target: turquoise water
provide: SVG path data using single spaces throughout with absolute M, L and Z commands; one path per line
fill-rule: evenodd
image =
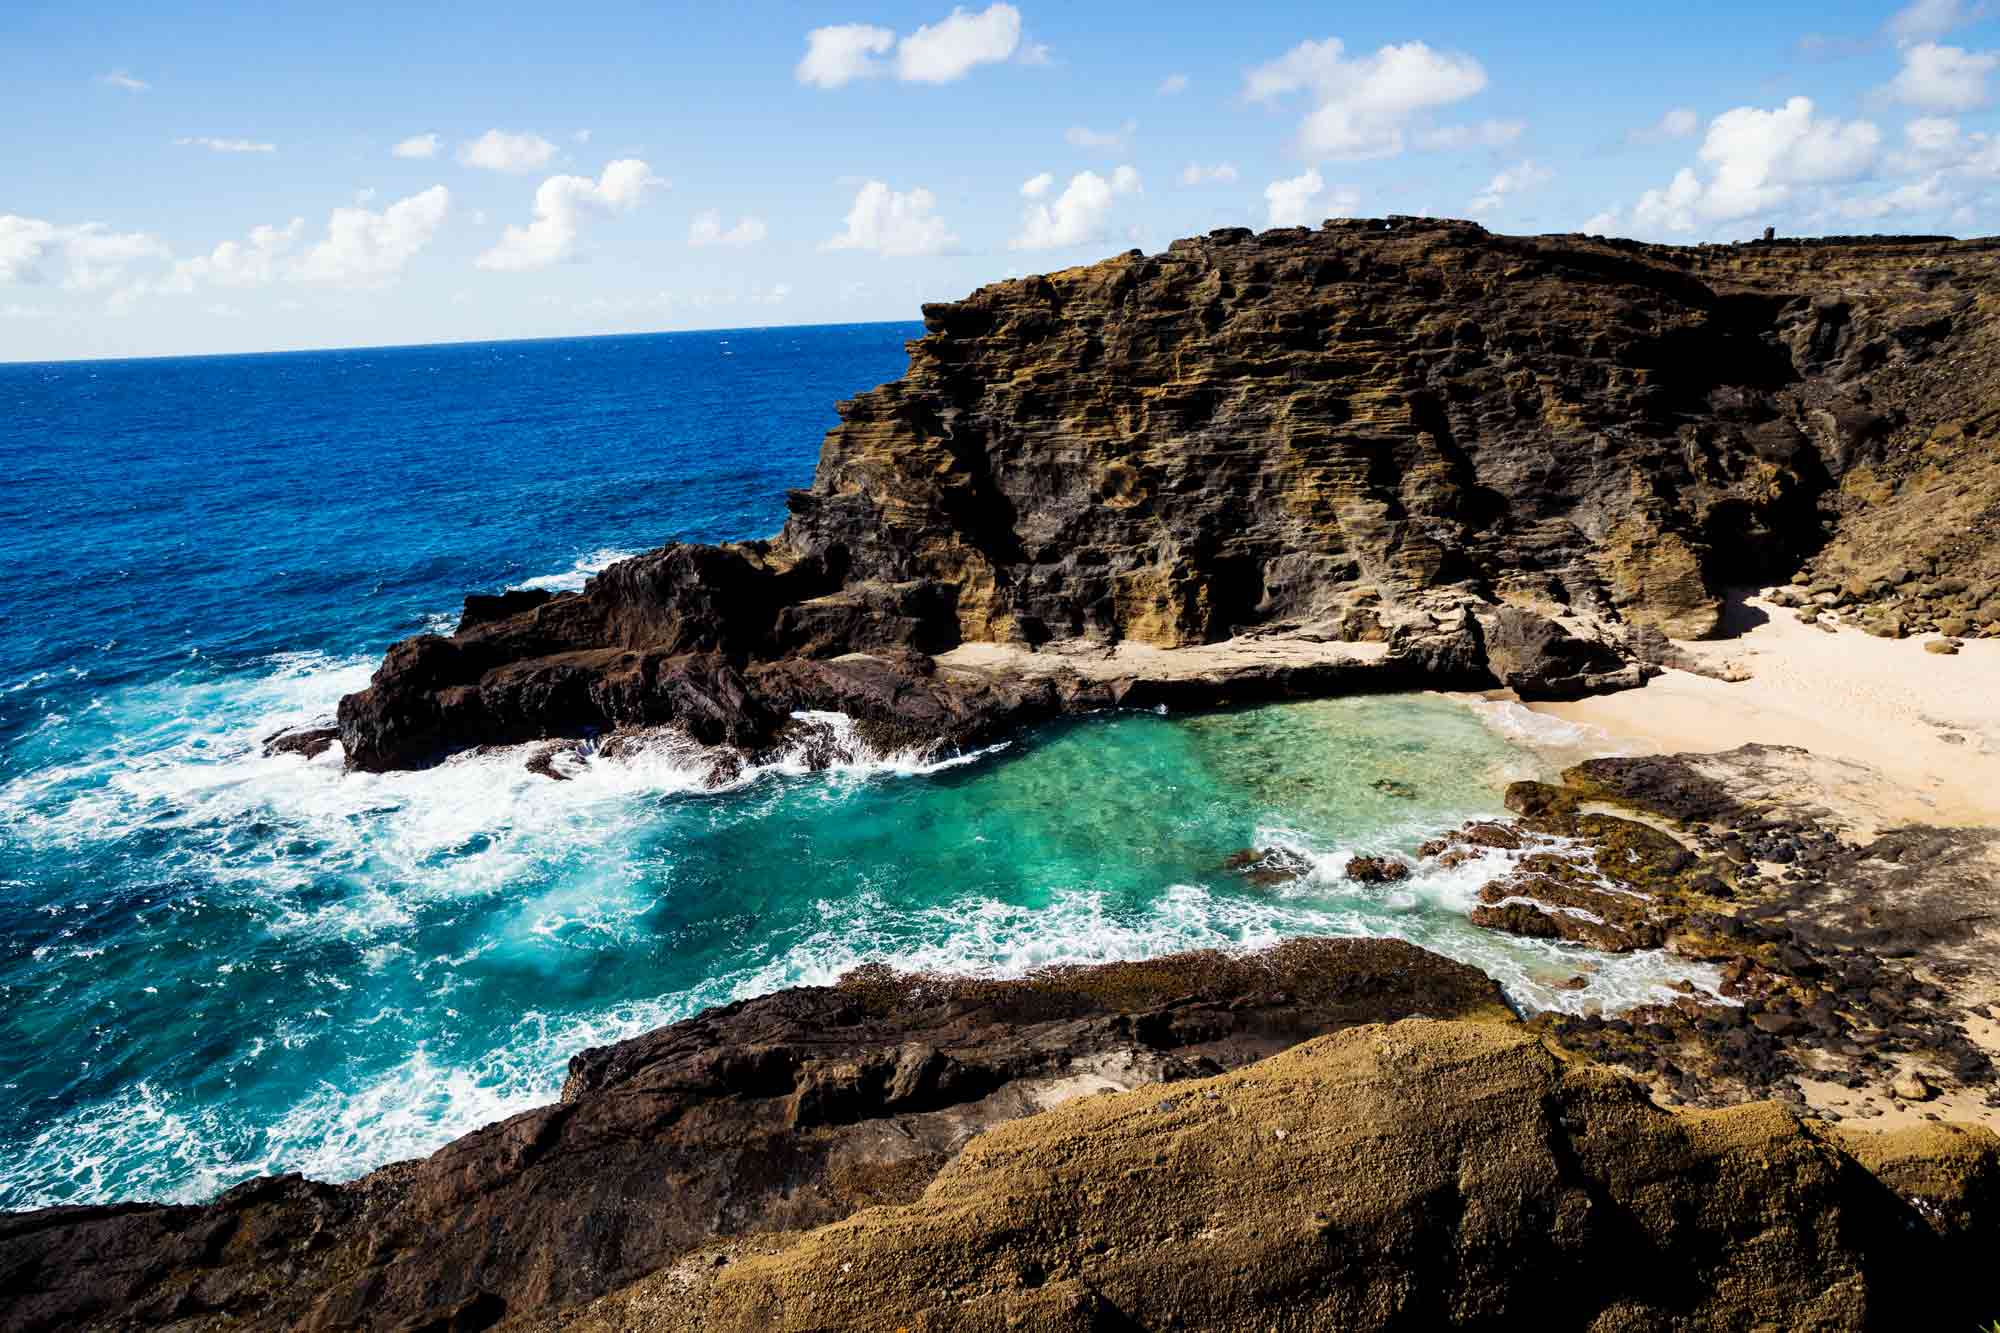
M 326 717 L 396 636 L 449 620 L 462 590 L 524 584 L 572 588 L 613 556 L 674 535 L 707 539 L 775 530 L 783 485 L 804 483 L 830 400 L 899 370 L 901 330 L 839 329 L 58 369 L 0 367 L 0 392 L 19 410 L 0 431 L 0 458 L 28 481 L 8 493 L 0 565 L 18 593 L 0 656 L 0 1208 L 138 1197 L 196 1200 L 264 1171 L 346 1179 L 556 1095 L 568 1055 L 731 999 L 833 978 L 859 962 L 1015 975 L 1039 965 L 1267 943 L 1294 934 L 1399 935 L 1487 967 L 1523 1004 L 1620 1004 L 1683 972 L 1654 957 L 1602 960 L 1471 929 L 1463 914 L 1491 867 L 1472 866 L 1371 890 L 1340 878 L 1350 853 L 1410 850 L 1435 830 L 1496 809 L 1500 783 L 1540 768 L 1503 730 L 1520 717 L 1427 695 L 1333 700 L 1193 717 L 1132 713 L 1076 720 L 938 764 L 877 755 L 827 774 L 766 770 L 713 793 L 668 752 L 579 762 L 560 784 L 526 772 L 520 752 L 468 756 L 423 774 L 342 774 L 338 749 L 313 762 L 261 756 L 263 736 Z M 1231 852 L 1282 844 L 1312 859 L 1306 879 L 1260 890 L 1223 868 Z M 1598 969 L 1580 996 L 1547 987 L 1582 965 Z M 1418 793 L 1404 801 L 1374 787 L 1386 777 Z

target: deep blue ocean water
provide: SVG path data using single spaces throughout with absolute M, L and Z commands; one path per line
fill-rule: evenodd
M 564 784 L 527 774 L 517 754 L 474 756 L 419 775 L 343 775 L 337 750 L 314 762 L 262 757 L 259 741 L 281 727 L 326 717 L 397 637 L 450 625 L 466 591 L 579 586 L 592 569 L 663 542 L 768 536 L 782 524 L 784 490 L 807 484 L 836 400 L 901 374 L 916 325 L 871 325 L 0 368 L 0 1209 L 135 1197 L 195 1200 L 262 1171 L 348 1178 L 554 1096 L 569 1054 L 743 995 L 832 978 L 860 961 L 1014 974 L 1043 963 L 1259 944 L 1297 933 L 1398 934 L 1486 965 L 1524 1003 L 1620 1003 L 1683 973 L 1647 956 L 1607 961 L 1472 930 L 1462 916 L 1481 871 L 1423 875 L 1388 892 L 1346 884 L 1337 868 L 1352 850 L 1408 850 L 1436 828 L 1495 809 L 1499 783 L 1538 767 L 1504 732 L 1516 719 L 1431 696 L 1335 700 L 1187 718 L 1128 713 L 1067 723 L 938 765 L 885 757 L 827 775 L 771 771 L 714 794 L 661 758 L 591 762 Z M 1221 867 L 1233 850 L 1283 843 L 1322 870 L 1284 890 L 1252 889 Z M 1582 996 L 1547 987 L 1582 965 L 1595 969 Z M 1384 776 L 1416 786 L 1413 802 L 1375 789 Z

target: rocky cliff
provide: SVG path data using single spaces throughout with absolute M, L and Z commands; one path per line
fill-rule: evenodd
M 205 1207 L 62 1208 L 0 1218 L 0 1328 L 231 1329 L 834 1329 L 1429 1328 L 1471 1323 L 1601 1329 L 1898 1327 L 1912 1308 L 1947 1328 L 1993 1312 L 1973 1274 L 2000 1242 L 2000 1139 L 1982 1129 L 1938 1125 L 1886 1136 L 1809 1126 L 1771 1102 L 1717 1111 L 1667 1111 L 1604 1066 L 1566 1064 L 1516 1023 L 1479 973 L 1396 941 L 1318 940 L 1241 958 L 1199 954 L 993 983 L 858 973 L 838 985 L 745 1001 L 573 1060 L 562 1099 L 345 1186 L 280 1177 L 246 1183 Z
M 371 770 L 419 765 L 468 745 L 664 725 L 751 754 L 780 744 L 798 708 L 848 710 L 888 740 L 964 742 L 1048 713 L 1124 702 L 1147 672 L 1088 679 L 934 662 L 963 642 L 1036 650 L 1078 642 L 1183 648 L 1237 638 L 1388 645 L 1334 671 L 1218 682 L 1210 700 L 1381 684 L 1507 682 L 1544 695 L 1637 683 L 1627 662 L 1645 629 L 1698 638 L 1714 631 L 1727 588 L 1791 575 L 1817 554 L 1831 571 L 1880 564 L 1885 538 L 1923 529 L 1920 497 L 1945 488 L 1973 534 L 1926 531 L 1902 569 L 1858 575 L 1857 598 L 1914 598 L 1912 613 L 1978 615 L 1994 544 L 1976 535 L 2000 519 L 1992 342 L 2000 243 L 1891 237 L 1675 249 L 1576 237 L 1503 238 L 1468 223 L 1391 219 L 1266 232 L 1226 231 L 1078 269 L 997 284 L 926 312 L 906 377 L 842 403 L 810 488 L 790 495 L 791 519 L 774 539 L 718 548 L 668 547 L 608 569 L 579 594 L 472 597 L 458 632 L 399 643 L 338 720 L 349 763 Z M 1514 648 L 1560 640 L 1556 659 L 1491 661 L 1495 634 Z

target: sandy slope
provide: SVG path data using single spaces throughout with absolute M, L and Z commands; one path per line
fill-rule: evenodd
M 1831 633 L 1799 621 L 1794 613 L 1751 598 L 1733 615 L 1735 637 L 1681 646 L 1709 662 L 1739 661 L 1755 674 L 1749 681 L 1730 683 L 1680 671 L 1669 671 L 1643 689 L 1567 703 L 1533 705 L 1536 711 L 1593 726 L 1660 752 L 1724 750 L 1751 741 L 1803 747 L 1850 770 L 1851 779 L 1840 784 L 1858 809 L 1879 819 L 2000 826 L 2000 640 L 1966 641 L 1956 656 L 1932 654 L 1917 639 L 1888 641 L 1849 627 Z

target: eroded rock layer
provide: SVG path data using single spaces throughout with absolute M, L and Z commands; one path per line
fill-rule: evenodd
M 1510 1017 L 1496 985 L 1475 970 L 1397 941 L 1297 940 L 1248 958 L 1201 953 L 1089 968 L 1055 969 L 1015 983 L 909 977 L 864 968 L 833 988 L 801 988 L 735 1004 L 572 1059 L 562 1099 L 465 1136 L 426 1160 L 399 1163 L 343 1186 L 286 1176 L 249 1181 L 205 1207 L 76 1207 L 0 1216 L 0 1330 L 100 1327 L 478 1330 L 512 1316 L 587 1302 L 721 1236 L 812 1228 L 870 1204 L 908 1201 L 979 1131 L 1083 1095 L 1223 1072 L 1329 1031 L 1416 1014 L 1502 1021 Z
M 409 767 L 469 745 L 662 725 L 751 752 L 778 744 L 792 710 L 856 705 L 889 736 L 963 743 L 1050 712 L 1117 704 L 1144 673 L 1111 684 L 930 667 L 931 655 L 961 643 L 1124 642 L 1175 648 L 1245 635 L 1388 642 L 1388 650 L 1287 690 L 1506 680 L 1528 696 L 1634 685 L 1632 630 L 1698 638 L 1715 630 L 1725 588 L 1790 574 L 1825 543 L 1836 518 L 1871 532 L 1912 519 L 1899 478 L 1930 487 L 1949 458 L 1991 456 L 1996 243 L 1902 237 L 1677 249 L 1573 237 L 1501 238 L 1468 223 L 1391 219 L 1266 232 L 1231 231 L 982 290 L 929 308 L 905 378 L 842 403 L 810 489 L 794 492 L 781 536 L 726 548 L 670 547 L 608 569 L 579 594 L 472 598 L 458 633 L 402 642 L 338 718 L 349 763 L 369 769 Z M 1957 540 L 1932 542 L 1918 568 L 1928 597 L 1992 548 Z M 1954 501 L 1969 514 L 2000 503 L 2000 476 L 1985 468 Z M 1564 636 L 1519 617 L 1563 616 Z

